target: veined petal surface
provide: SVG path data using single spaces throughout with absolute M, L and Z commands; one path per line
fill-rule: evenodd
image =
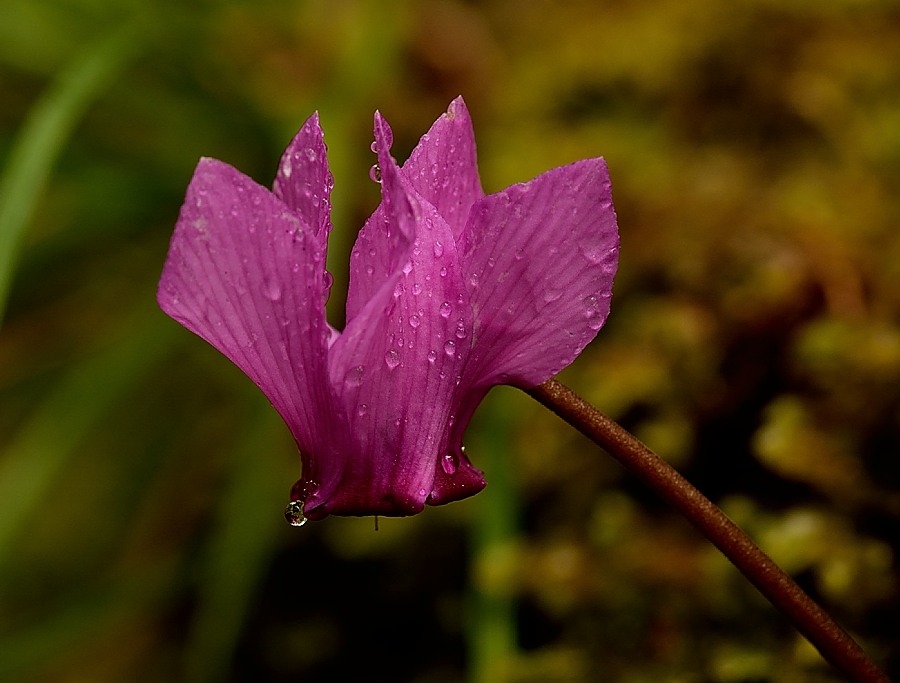
M 441 217 L 449 224 L 455 240 L 463 233 L 470 210 L 473 204 L 484 196 L 477 168 L 476 148 L 471 118 L 462 97 L 458 97 L 449 106 L 447 112 L 440 117 L 422 138 L 402 167 L 402 172 L 413 190 L 433 205 Z
M 399 232 L 412 238 L 401 255 L 387 259 L 395 265 L 389 276 L 354 315 L 331 351 L 331 377 L 343 405 L 354 407 L 348 411 L 352 433 L 359 439 L 357 455 L 346 468 L 339 493 L 326 506 L 340 514 L 415 514 L 432 498 L 437 468 L 458 469 L 455 458 L 452 466 L 441 464 L 448 451 L 464 364 L 471 344 L 471 311 L 460 275 L 452 231 L 433 206 L 408 188 L 388 150 L 389 139 L 375 119 L 383 198 L 381 210 L 385 227 L 382 235 Z M 459 497 L 471 494 L 485 485 L 479 472 L 459 469 L 459 476 L 468 482 Z M 388 249 L 392 243 L 385 239 L 381 245 Z
M 613 279 L 618 260 L 618 234 L 607 167 L 601 158 L 581 161 L 549 171 L 527 182 L 486 197 L 474 205 L 460 248 L 466 283 L 472 300 L 477 344 L 466 372 L 469 385 L 511 384 L 528 387 L 541 383 L 567 366 L 596 335 L 608 316 Z
M 340 412 L 327 379 L 326 354 L 330 329 L 325 322 L 323 302 L 326 294 L 324 251 L 307 221 L 265 188 L 221 161 L 202 159 L 194 174 L 173 236 L 158 290 L 158 302 L 165 312 L 226 355 L 257 384 L 285 420 L 305 457 L 327 457 L 332 448 L 325 445 L 323 421 Z

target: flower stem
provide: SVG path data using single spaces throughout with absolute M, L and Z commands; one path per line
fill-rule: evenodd
M 790 620 L 794 626 L 821 654 L 835 669 L 856 683 L 890 683 L 890 679 L 867 656 L 860 646 L 721 510 L 675 470 L 624 428 L 604 415 L 565 386 L 552 379 L 526 392 L 604 449 L 678 511 L 706 536 L 771 603 Z

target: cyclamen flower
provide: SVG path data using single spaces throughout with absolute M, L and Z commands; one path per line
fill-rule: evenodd
M 332 280 L 325 267 L 332 181 L 319 119 L 314 113 L 283 153 L 272 193 L 220 160 L 201 159 L 190 182 L 160 281 L 157 301 L 165 312 L 226 355 L 258 385 L 287 423 L 300 450 L 302 477 L 291 492 L 297 511 L 311 520 L 336 515 L 406 515 L 472 495 L 485 487 L 484 477 L 463 452 L 462 436 L 476 407 L 491 387 L 502 383 L 530 389 L 566 367 L 594 337 L 607 318 L 618 253 L 618 236 L 607 168 L 602 158 L 587 159 L 548 171 L 526 183 L 486 196 L 479 183 L 471 118 L 461 97 L 431 127 L 401 169 L 390 155 L 392 131 L 377 111 L 374 128 L 382 202 L 360 231 L 351 255 L 345 329 L 340 333 L 326 323 L 325 306 Z

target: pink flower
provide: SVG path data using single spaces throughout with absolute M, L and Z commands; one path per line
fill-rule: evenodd
M 288 425 L 300 449 L 303 475 L 291 494 L 297 510 L 310 519 L 339 515 L 407 515 L 479 492 L 486 482 L 462 450 L 462 436 L 473 412 L 492 385 L 507 384 L 527 388 L 543 382 L 568 365 L 594 337 L 607 318 L 618 252 L 618 236 L 607 168 L 600 157 L 553 169 L 528 182 L 485 197 L 479 181 L 471 119 L 460 97 L 431 127 L 401 169 L 389 153 L 393 137 L 386 121 L 376 112 L 374 130 L 383 201 L 361 230 L 351 255 L 345 330 L 338 332 L 326 323 L 324 306 L 332 281 L 325 269 L 332 180 L 317 114 L 305 123 L 282 157 L 272 193 L 225 163 L 202 158 L 189 185 L 159 285 L 158 302 L 166 313 L 224 353 L 261 388 Z

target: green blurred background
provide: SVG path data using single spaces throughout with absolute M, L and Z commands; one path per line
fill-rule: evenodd
M 731 514 L 896 676 L 900 670 L 900 461 L 900 3 L 874 0 L 620 0 L 616 2 L 283 0 L 4 0 L 0 6 L 0 310 L 6 309 L 0 336 L 0 680 L 41 682 L 448 681 L 780 682 L 837 680 L 816 654 L 703 539 L 602 453 L 517 390 L 492 391 L 467 434 L 467 454 L 488 473 L 489 486 L 480 496 L 404 519 L 330 519 L 290 529 L 280 515 L 300 465 L 287 430 L 252 383 L 208 346 L 162 315 L 154 305 L 156 283 L 187 182 L 199 155 L 219 157 L 268 185 L 284 145 L 314 108 L 320 111 L 336 182 L 330 264 L 337 280 L 329 315 L 340 326 L 348 255 L 356 231 L 379 198 L 369 177 L 372 112 L 378 107 L 393 125 L 400 160 L 456 94 L 464 95 L 474 118 L 483 182 L 489 193 L 572 160 L 604 154 L 611 169 L 622 236 L 621 262 L 610 323 L 562 379 L 648 442 Z

